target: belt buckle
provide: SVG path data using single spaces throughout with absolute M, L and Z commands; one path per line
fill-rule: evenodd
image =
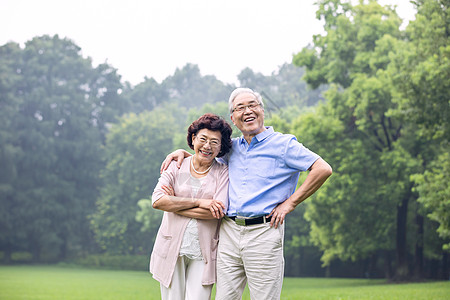
M 243 218 L 236 217 L 235 220 L 236 224 L 240 225 L 241 226 L 245 226 L 246 224 L 245 219 Z

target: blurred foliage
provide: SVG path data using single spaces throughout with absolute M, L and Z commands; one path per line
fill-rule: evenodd
M 73 265 L 80 266 L 88 268 L 103 269 L 122 270 L 130 270 L 147 271 L 149 259 L 149 255 L 115 255 L 105 254 L 97 255 L 91 254 L 93 255 L 88 255 L 82 258 L 72 259 L 58 265 L 64 266 L 68 266 Z

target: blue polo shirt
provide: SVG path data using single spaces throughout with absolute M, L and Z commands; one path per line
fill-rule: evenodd
M 254 137 L 249 145 L 243 137 L 232 139 L 232 149 L 228 155 L 222 158 L 229 168 L 229 204 L 227 216 L 240 216 L 251 217 L 267 215 L 273 210 L 275 206 L 284 201 L 295 191 L 300 172 L 308 170 L 313 163 L 320 157 L 299 143 L 294 135 L 275 132 L 272 127 L 266 127 L 266 130 Z

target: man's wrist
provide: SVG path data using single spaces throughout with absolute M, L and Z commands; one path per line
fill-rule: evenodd
M 185 150 L 183 150 L 184 152 L 184 156 L 185 158 L 188 157 L 192 156 L 192 154 Z

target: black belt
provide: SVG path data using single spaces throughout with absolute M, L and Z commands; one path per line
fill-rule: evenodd
M 229 216 L 230 219 L 236 222 L 236 224 L 243 226 L 259 224 L 266 223 L 270 222 L 271 218 L 271 217 L 262 216 L 258 217 L 250 218 L 246 218 L 235 216 Z

